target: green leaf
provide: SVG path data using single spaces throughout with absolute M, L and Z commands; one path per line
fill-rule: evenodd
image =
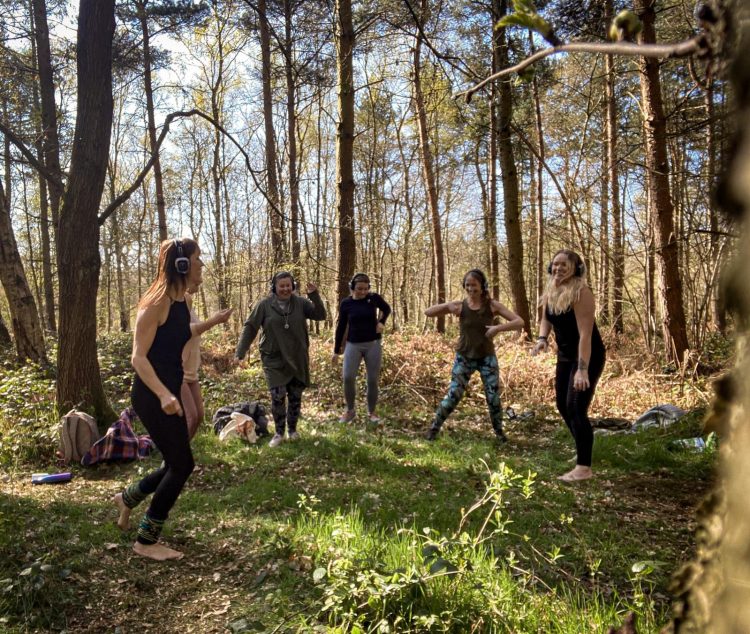
M 430 567 L 429 572 L 432 574 L 437 574 L 441 572 L 445 572 L 445 574 L 454 574 L 458 572 L 458 569 L 455 565 L 441 557 L 439 557 Z

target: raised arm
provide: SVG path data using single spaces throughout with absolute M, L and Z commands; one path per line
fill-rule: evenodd
M 210 316 L 207 320 L 200 322 L 192 322 L 190 326 L 192 336 L 198 336 L 217 325 L 221 323 L 225 323 L 229 318 L 233 312 L 233 308 L 229 308 L 217 311 Z
M 137 315 L 131 360 L 131 364 L 141 381 L 159 398 L 162 410 L 167 414 L 176 414 L 181 416 L 183 412 L 179 401 L 175 395 L 171 393 L 158 377 L 147 355 L 153 343 L 159 324 L 165 320 L 169 310 L 170 300 L 166 297 L 158 303 L 140 310 Z
M 460 317 L 462 301 L 453 301 L 434 305 L 427 308 L 424 314 L 428 317 L 438 317 L 444 315 L 452 314 Z
M 308 282 L 307 287 L 308 300 L 303 300 L 303 312 L 306 318 L 318 321 L 324 320 L 326 317 L 326 311 L 316 285 Z

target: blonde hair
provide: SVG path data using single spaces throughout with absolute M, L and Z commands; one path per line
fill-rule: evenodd
M 552 314 L 558 315 L 567 311 L 575 302 L 579 301 L 582 289 L 588 286 L 585 277 L 585 264 L 578 254 L 565 248 L 554 254 L 552 260 L 559 254 L 565 254 L 571 265 L 576 269 L 580 270 L 581 275 L 575 274 L 562 285 L 557 286 L 551 273 L 548 278 L 547 284 L 539 303 L 541 307 L 547 307 Z
M 186 275 L 178 272 L 174 262 L 178 256 L 189 258 L 199 249 L 196 241 L 190 238 L 182 238 L 177 240 L 168 239 L 161 242 L 159 252 L 157 276 L 138 302 L 138 308 L 143 309 L 158 303 L 171 291 L 180 292 L 186 289 Z M 178 254 L 178 248 L 176 242 L 180 243 L 182 253 Z

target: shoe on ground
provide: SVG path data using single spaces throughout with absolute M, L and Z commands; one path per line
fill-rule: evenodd
M 381 420 L 381 419 L 378 415 L 374 413 L 370 413 L 368 416 L 368 420 L 370 424 L 375 425 L 376 425 L 380 424 Z
M 354 420 L 356 414 L 355 410 L 348 410 L 343 413 L 339 419 L 340 424 L 341 423 L 348 423 Z
M 502 432 L 497 433 L 495 437 L 495 440 L 497 444 L 502 444 L 507 443 L 508 439 L 504 432 L 500 431 Z
M 269 443 L 269 447 L 273 448 L 278 446 L 283 442 L 284 438 L 283 436 L 279 434 L 275 434 Z
M 440 430 L 439 429 L 434 427 L 430 427 L 426 433 L 425 435 L 425 439 L 429 441 L 433 441 L 436 440 Z
M 296 431 L 294 431 L 289 433 L 288 438 L 291 442 L 298 441 L 300 438 L 300 434 Z

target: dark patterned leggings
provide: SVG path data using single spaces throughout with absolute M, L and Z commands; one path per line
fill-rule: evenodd
M 290 434 L 296 431 L 297 422 L 300 415 L 302 394 L 306 386 L 295 378 L 285 385 L 270 388 L 271 404 L 271 410 L 275 425 L 275 433 L 283 436 L 287 425 Z
M 502 413 L 500 395 L 499 370 L 497 359 L 495 355 L 490 355 L 480 359 L 469 359 L 457 352 L 452 370 L 450 387 L 447 394 L 438 406 L 432 426 L 439 429 L 461 400 L 472 374 L 479 370 L 483 385 L 487 404 L 494 432 L 499 435 L 503 433 L 502 422 Z

